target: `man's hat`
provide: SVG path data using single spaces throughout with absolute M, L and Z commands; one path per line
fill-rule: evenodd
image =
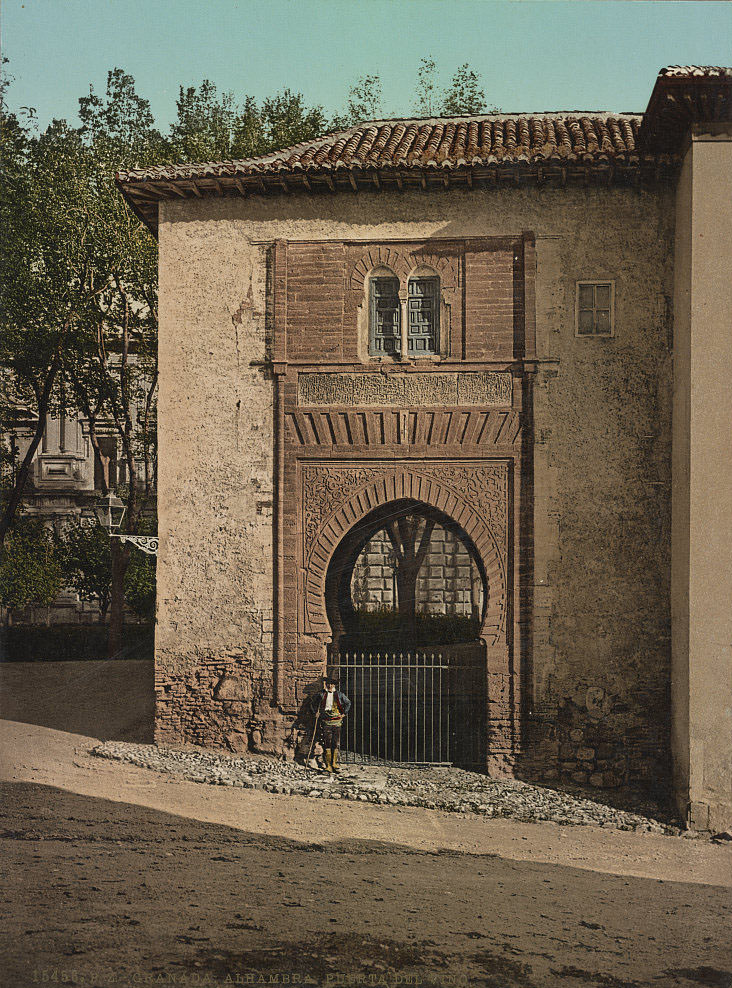
M 339 672 L 337 668 L 329 668 L 324 678 L 326 682 L 331 682 L 338 686 L 339 683 Z

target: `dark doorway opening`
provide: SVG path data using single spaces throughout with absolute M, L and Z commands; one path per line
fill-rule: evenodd
M 346 761 L 449 764 L 480 768 L 484 763 L 486 686 L 484 646 L 478 636 L 488 595 L 481 561 L 467 534 L 448 516 L 422 503 L 405 499 L 387 504 L 368 515 L 351 530 L 334 553 L 326 578 L 326 606 L 333 633 L 329 664 L 340 669 L 341 685 L 355 704 L 341 739 Z

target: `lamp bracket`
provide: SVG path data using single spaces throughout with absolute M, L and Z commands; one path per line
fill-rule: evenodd
M 159 543 L 159 538 L 156 536 L 142 536 L 122 534 L 110 533 L 110 538 L 115 538 L 120 539 L 123 543 L 128 542 L 148 554 L 153 555 L 157 555 Z

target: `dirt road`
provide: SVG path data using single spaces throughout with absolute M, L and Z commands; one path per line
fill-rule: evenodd
M 90 757 L 92 739 L 8 720 L 0 724 L 5 923 L 0 983 L 10 988 L 61 983 L 95 986 L 153 984 L 384 984 L 504 986 L 732 986 L 732 849 L 700 840 L 460 817 L 429 810 L 328 802 L 170 781 L 146 770 Z

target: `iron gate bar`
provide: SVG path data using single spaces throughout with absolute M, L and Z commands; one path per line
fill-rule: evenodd
M 478 649 L 473 653 L 473 661 L 467 661 L 465 649 L 454 653 L 449 650 L 436 652 L 423 651 L 331 654 L 331 662 L 340 668 L 346 691 L 360 708 L 347 719 L 343 749 L 344 761 L 375 761 L 380 763 L 449 765 L 455 762 L 474 766 L 479 765 L 484 728 L 485 694 L 479 689 L 482 675 Z

